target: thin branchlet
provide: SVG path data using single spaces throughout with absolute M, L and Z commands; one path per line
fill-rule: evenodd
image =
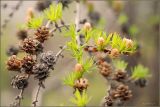
M 76 4 L 76 15 L 75 19 L 76 31 L 76 39 L 79 46 L 81 45 L 81 42 L 80 37 L 77 32 L 78 32 L 79 28 L 79 24 L 80 16 L 80 2 L 77 1 Z
M 41 87 L 45 88 L 44 85 L 44 79 L 43 81 L 39 81 L 39 84 L 37 85 L 39 85 L 35 96 L 35 100 L 33 102 L 34 107 L 38 106 L 37 105 L 39 92 L 40 92 Z M 61 48 L 56 54 L 54 59 L 54 63 L 55 65 L 58 60 L 59 56 L 61 56 L 63 51 L 65 50 L 66 46 L 65 46 L 61 47 Z
M 71 24 L 69 24 L 64 24 L 66 25 L 61 25 L 54 28 L 50 30 L 50 34 L 54 33 L 57 29 L 60 29 L 64 27 L 65 27 L 67 30 L 70 25 Z
M 39 93 L 42 86 L 43 82 L 39 82 L 39 84 L 36 94 L 35 99 L 32 104 L 35 106 L 33 107 L 36 107 L 37 106 L 38 98 Z

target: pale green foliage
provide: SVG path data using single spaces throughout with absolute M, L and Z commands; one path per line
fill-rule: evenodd
M 98 38 L 103 36 L 105 38 L 107 37 L 105 35 L 107 34 L 104 32 L 102 32 L 102 30 L 94 28 L 92 28 L 92 29 L 87 31 L 84 29 L 83 29 L 79 32 L 83 34 L 85 38 L 83 39 L 85 39 L 85 43 L 88 43 L 91 38 L 93 38 L 95 42 L 96 42 Z
M 76 30 L 75 25 L 72 25 L 68 28 L 70 29 L 66 31 L 68 32 L 63 33 L 66 34 L 64 36 L 72 38 L 71 39 L 71 41 L 67 43 L 67 50 L 69 50 L 72 54 L 72 56 L 78 61 L 76 62 L 81 62 L 82 60 L 83 50 L 83 46 L 79 46 L 77 43 L 76 38 Z
M 111 43 L 112 48 L 117 48 L 121 53 L 126 52 L 133 53 L 136 49 L 137 45 L 136 42 L 133 42 L 133 46 L 131 47 L 127 47 L 125 42 L 124 42 L 119 34 L 115 33 L 113 33 L 113 35 Z
M 94 30 L 89 30 L 87 31 L 83 29 L 82 28 L 81 33 L 84 34 L 85 39 L 85 43 L 88 43 L 92 36 L 93 36 L 94 32 Z
M 52 21 L 55 22 L 60 19 L 62 18 L 62 4 L 60 3 L 56 5 L 54 4 L 50 5 L 50 7 L 44 11 L 44 13 L 47 19 Z
M 42 27 L 43 21 L 44 18 L 41 16 L 37 18 L 33 18 L 29 20 L 27 24 L 28 28 L 31 28 L 36 29 L 40 27 L 41 25 Z
M 74 86 L 75 80 L 76 80 L 82 77 L 82 72 L 76 72 L 75 71 L 71 72 L 67 77 L 65 77 L 63 81 L 65 85 L 68 85 L 72 87 Z
M 113 35 L 111 44 L 112 48 L 117 48 L 119 50 L 125 46 L 125 44 L 123 44 L 122 39 L 119 34 L 115 33 L 111 34 Z
M 149 74 L 149 69 L 145 67 L 140 64 L 135 67 L 134 68 L 132 72 L 132 76 L 131 77 L 136 80 L 142 78 L 146 78 L 151 76 L 150 72 Z
M 110 41 L 113 35 L 111 34 L 109 34 L 105 39 L 105 43 L 103 44 L 107 45 L 110 44 Z
M 118 23 L 121 25 L 127 23 L 128 19 L 127 15 L 123 13 L 122 12 L 118 18 Z
M 101 30 L 97 29 L 93 29 L 92 32 L 93 38 L 95 43 L 96 43 L 99 37 L 103 37 L 105 39 L 106 37 L 106 33 Z
M 87 59 L 82 65 L 83 65 L 83 70 L 84 72 L 88 72 L 92 70 L 93 68 L 93 63 L 94 63 L 92 58 Z
M 77 80 L 82 77 L 85 72 L 88 72 L 92 70 L 93 64 L 93 59 L 91 58 L 87 59 L 85 62 L 81 61 L 80 64 L 82 64 L 83 68 L 84 69 L 80 72 L 74 71 L 70 73 L 66 78 L 65 76 L 64 82 L 65 84 L 70 86 L 74 86 L 75 80 Z
M 122 60 L 115 60 L 114 59 L 113 64 L 116 69 L 125 70 L 128 64 L 128 63 Z
M 90 100 L 92 98 L 88 96 L 85 90 L 83 90 L 82 95 L 77 89 L 75 93 L 74 92 L 74 97 L 70 99 L 70 101 L 78 106 L 84 107 L 84 105 L 85 107 Z
M 78 46 L 76 42 L 77 41 L 71 41 L 67 43 L 67 49 L 71 52 L 73 57 L 79 62 L 81 62 L 83 53 L 83 47 L 82 46 Z
M 76 30 L 75 25 L 70 25 L 69 28 L 70 29 L 66 31 L 65 29 L 64 34 L 64 36 L 69 37 L 71 37 L 72 40 L 76 41 Z
M 103 49 L 108 45 L 109 45 L 112 35 L 109 35 L 107 36 L 106 32 L 100 31 L 102 30 L 95 29 L 92 31 L 92 35 L 95 43 L 96 43 L 98 50 L 102 50 Z M 97 42 L 100 37 L 102 37 L 104 39 L 104 43 L 101 45 L 97 45 Z

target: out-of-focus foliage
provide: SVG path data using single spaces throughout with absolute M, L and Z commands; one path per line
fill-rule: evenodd
M 137 26 L 135 25 L 131 25 L 129 28 L 129 34 L 132 36 L 136 36 L 134 35 L 138 34 L 139 30 Z
M 125 70 L 128 64 L 128 63 L 122 60 L 113 60 L 113 64 L 116 69 Z
M 121 25 L 126 23 L 127 21 L 128 23 L 128 18 L 126 14 L 125 13 L 121 13 L 119 17 L 118 18 L 118 23 Z
M 132 72 L 132 76 L 131 77 L 136 80 L 142 78 L 146 78 L 151 76 L 150 72 L 149 74 L 149 69 L 140 64 L 135 67 L 134 68 Z

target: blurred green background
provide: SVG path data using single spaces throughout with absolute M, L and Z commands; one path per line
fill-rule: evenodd
M 130 87 L 133 91 L 133 98 L 128 101 L 126 105 L 133 106 L 159 106 L 159 81 L 159 43 L 160 29 L 159 25 L 160 13 L 160 4 L 159 0 L 125 0 L 121 1 L 124 7 L 123 12 L 127 15 L 127 19 L 128 23 L 132 24 L 137 26 L 130 29 L 133 33 L 132 39 L 133 38 L 138 41 L 141 47 L 141 56 L 128 59 L 130 62 L 141 63 L 150 69 L 152 76 L 153 77 L 149 78 L 148 85 L 144 88 L 139 88 L 132 84 Z M 23 2 L 19 10 L 15 13 L 13 17 L 7 25 L 5 29 L 0 28 L 3 34 L 0 36 L 1 44 L 0 50 L 1 54 L 0 58 L 1 60 L 0 80 L 1 84 L 1 106 L 8 106 L 14 101 L 14 97 L 18 94 L 19 91 L 11 87 L 10 83 L 12 76 L 16 74 L 8 71 L 7 71 L 5 63 L 8 58 L 6 55 L 6 51 L 9 46 L 15 44 L 20 43 L 16 37 L 17 25 L 25 23 L 26 12 L 29 7 L 35 8 L 36 2 L 38 1 L 23 1 Z M 42 89 L 39 98 L 39 104 L 42 106 L 58 106 L 62 105 L 69 106 L 74 105 L 69 102 L 69 98 L 74 95 L 71 93 L 73 92 L 72 88 L 63 85 L 62 80 L 68 72 L 72 71 L 75 63 L 74 59 L 70 56 L 68 52 L 64 52 L 64 58 L 59 60 L 54 70 L 50 76 L 45 82 L 46 89 Z M 93 0 L 88 0 L 93 4 L 96 11 L 99 12 L 103 21 L 99 24 L 108 32 L 118 32 L 122 34 L 121 26 L 118 22 L 118 20 L 127 20 L 121 17 L 122 19 L 116 14 L 111 5 L 109 1 Z M 93 72 L 86 76 L 89 80 L 90 85 L 88 90 L 88 94 L 93 97 L 89 104 L 91 106 L 99 106 L 103 98 L 106 94 L 107 87 L 107 83 L 105 79 L 97 72 Z M 45 50 L 51 50 L 56 53 L 59 49 L 59 45 L 64 45 L 67 39 L 62 36 L 57 32 L 54 37 L 45 42 Z M 24 95 L 24 99 L 21 105 L 30 105 L 34 95 L 37 88 L 37 83 L 32 77 L 29 81 L 29 87 L 25 90 Z M 74 23 L 75 13 L 75 1 L 69 5 L 69 8 L 65 9 L 63 13 L 63 18 L 66 23 Z M 18 1 L 1 1 L 1 5 L 7 3 L 10 8 L 6 8 L 5 11 L 1 6 L 1 26 L 4 22 L 4 21 L 8 16 L 8 14 Z M 87 7 L 83 4 L 81 4 L 80 19 L 87 18 Z M 40 14 L 35 10 L 36 15 Z M 32 32 L 30 35 L 34 34 Z

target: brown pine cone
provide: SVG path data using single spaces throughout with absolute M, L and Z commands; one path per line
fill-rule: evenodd
M 84 78 L 80 78 L 80 79 L 75 81 L 74 88 L 79 90 L 81 92 L 85 89 L 87 89 L 88 85 L 88 80 Z
M 45 63 L 48 67 L 52 69 L 54 64 L 55 64 L 55 56 L 53 52 L 52 51 L 48 51 L 43 53 L 40 55 L 40 61 L 41 63 Z
M 22 74 L 21 75 L 17 75 L 13 77 L 11 84 L 13 87 L 13 88 L 22 89 L 26 88 L 28 85 L 28 80 L 27 82 L 28 76 L 29 75 Z
M 44 41 L 48 39 L 49 35 L 49 29 L 47 27 L 43 26 L 39 28 L 38 28 L 36 32 L 35 33 L 36 38 L 38 41 L 43 43 Z
M 25 56 L 21 62 L 22 62 L 21 72 L 24 72 L 28 74 L 32 74 L 32 72 L 33 74 L 32 69 L 35 64 L 35 59 L 30 55 L 26 55 L 28 56 Z
M 31 54 L 35 54 L 39 53 L 43 51 L 43 45 L 38 41 L 32 38 L 26 38 L 26 40 L 25 38 L 23 42 L 22 40 L 21 46 L 20 46 L 22 50 L 23 50 L 27 53 Z
M 117 70 L 113 77 L 113 79 L 118 81 L 121 82 L 127 78 L 127 76 L 126 72 L 121 70 Z
M 124 100 L 128 100 L 132 97 L 132 93 L 131 90 L 129 90 L 128 86 L 122 84 L 120 85 L 116 88 L 116 89 L 111 92 L 111 95 L 113 99 L 115 99 L 119 98 L 124 101 Z
M 100 73 L 105 77 L 108 77 L 109 75 L 112 71 L 111 65 L 109 63 L 105 62 L 101 62 L 103 61 L 99 62 L 98 68 L 100 69 Z
M 10 70 L 16 71 L 20 71 L 21 65 L 21 61 L 18 59 L 17 59 L 16 55 L 12 55 L 7 62 L 7 69 Z
M 48 65 L 47 65 L 43 63 L 40 63 L 36 64 L 33 68 L 34 78 L 39 80 L 40 81 L 44 81 L 48 76 L 49 78 L 49 72 L 50 74 L 49 69 Z
M 113 99 L 109 96 L 107 97 L 105 97 L 105 101 L 103 105 L 105 107 L 112 106 L 113 104 Z

